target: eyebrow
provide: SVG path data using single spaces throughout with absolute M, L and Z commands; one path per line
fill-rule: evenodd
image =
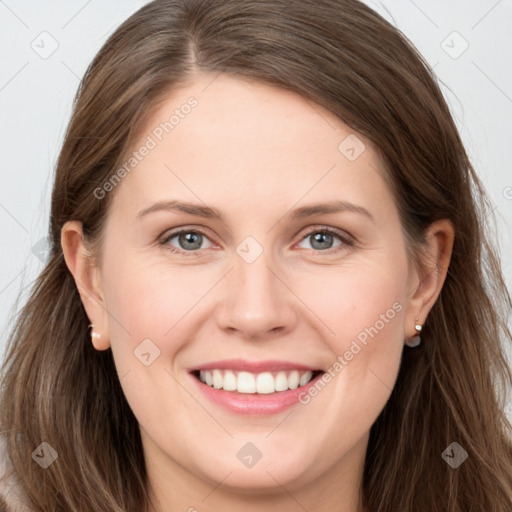
M 203 205 L 175 200 L 167 200 L 158 202 L 149 207 L 142 210 L 137 214 L 137 218 L 139 219 L 153 212 L 160 211 L 177 211 L 192 215 L 210 219 L 217 219 L 224 223 L 226 222 L 223 214 L 218 209 Z M 365 216 L 375 223 L 375 219 L 367 209 L 361 206 L 346 201 L 339 200 L 328 202 L 304 206 L 296 209 L 291 212 L 292 219 L 302 219 L 316 215 L 336 213 L 347 211 L 360 214 Z

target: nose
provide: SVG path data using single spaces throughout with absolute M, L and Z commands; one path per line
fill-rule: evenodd
M 249 340 L 263 340 L 281 336 L 293 330 L 298 320 L 296 298 L 287 282 L 284 272 L 280 272 L 272 262 L 267 260 L 265 250 L 255 262 L 247 263 L 235 253 L 234 258 L 234 268 L 226 277 L 221 299 L 216 310 L 216 319 L 218 327 L 230 334 L 234 334 Z

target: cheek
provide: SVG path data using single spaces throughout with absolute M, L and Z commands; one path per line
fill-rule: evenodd
M 402 313 L 405 309 L 407 282 L 406 273 L 398 269 L 404 268 L 399 260 L 395 263 L 387 265 L 385 261 L 373 261 L 359 262 L 322 272 L 317 271 L 288 277 L 294 283 L 294 290 L 307 306 L 311 319 L 316 318 L 315 324 L 321 324 L 323 332 L 337 354 L 349 348 L 346 343 L 356 339 L 363 344 L 376 337 L 387 338 L 401 332 L 403 328 Z
M 106 306 L 111 317 L 109 321 L 109 330 L 115 342 L 117 333 L 124 339 L 128 334 L 134 343 L 144 338 L 155 338 L 159 343 L 168 338 L 168 332 L 190 312 L 201 297 L 206 294 L 215 281 L 211 271 L 201 271 L 199 267 L 180 268 L 176 266 L 168 266 L 161 260 L 155 263 L 141 256 L 136 255 L 116 260 L 105 273 Z
M 301 397 L 304 403 L 323 411 L 324 421 L 317 428 L 320 437 L 332 440 L 333 462 L 348 445 L 339 442 L 339 438 L 332 430 L 332 425 L 343 425 L 344 440 L 355 441 L 364 432 L 369 430 L 389 398 L 397 378 L 403 349 L 403 337 L 405 306 L 407 295 L 407 275 L 401 270 L 406 259 L 384 258 L 357 264 L 322 276 L 316 274 L 309 284 L 317 283 L 307 296 L 305 287 L 298 293 L 319 318 L 315 325 L 321 325 L 332 355 L 325 378 L 325 385 L 319 385 L 317 392 Z
M 174 374 L 173 361 L 191 336 L 189 319 L 193 317 L 192 309 L 199 299 L 212 285 L 212 276 L 205 280 L 205 276 L 193 271 L 167 267 L 160 260 L 157 265 L 144 257 L 136 255 L 126 256 L 122 258 L 111 257 L 110 261 L 105 260 L 103 281 L 104 285 L 106 308 L 108 312 L 108 331 L 116 367 L 126 398 L 138 419 L 153 418 L 159 414 L 163 423 L 172 422 L 173 415 L 179 414 L 179 402 L 170 402 L 162 409 L 161 398 L 177 387 L 170 374 Z
M 339 414 L 344 415 L 343 408 L 352 411 L 360 409 L 363 400 L 369 414 L 359 416 L 374 419 L 387 399 L 395 383 L 403 350 L 404 322 L 407 294 L 406 254 L 397 253 L 365 261 L 359 260 L 333 271 L 312 274 L 301 281 L 296 278 L 295 283 L 303 282 L 297 292 L 307 305 L 314 322 L 323 333 L 332 355 L 329 367 L 336 394 L 341 397 Z M 326 402 L 325 407 L 333 407 Z

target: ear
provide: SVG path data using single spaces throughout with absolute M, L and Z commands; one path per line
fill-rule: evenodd
M 411 338 L 416 335 L 415 326 L 417 317 L 420 324 L 424 324 L 431 309 L 439 296 L 447 274 L 452 252 L 454 240 L 454 230 L 453 225 L 447 218 L 435 222 L 430 225 L 425 235 L 424 256 L 418 266 L 411 274 L 411 281 L 409 299 L 405 321 L 406 321 L 405 339 Z
M 111 346 L 108 337 L 108 317 L 101 288 L 100 269 L 96 264 L 93 256 L 87 249 L 84 242 L 82 223 L 78 221 L 70 221 L 65 223 L 61 231 L 61 244 L 66 264 L 74 279 L 84 306 L 91 324 L 95 325 L 93 330 L 101 336 L 92 339 L 92 343 L 97 350 L 106 350 Z

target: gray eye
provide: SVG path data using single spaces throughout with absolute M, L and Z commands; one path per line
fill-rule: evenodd
M 196 231 L 189 230 L 187 231 L 182 231 L 171 235 L 167 238 L 166 242 L 173 247 L 175 247 L 179 250 L 188 251 L 193 251 L 205 248 L 202 244 L 209 239 L 201 233 Z M 170 241 L 177 239 L 177 243 Z
M 178 240 L 181 248 L 188 250 L 192 250 L 201 248 L 202 242 L 202 235 L 198 233 L 192 232 L 188 232 L 186 233 L 182 233 L 178 235 Z
M 325 250 L 331 249 L 337 245 L 341 245 L 341 241 L 338 242 L 338 244 L 334 244 L 335 239 L 340 237 L 336 235 L 331 234 L 327 232 L 323 232 L 319 230 L 311 233 L 304 238 L 302 242 L 309 241 L 310 247 L 304 247 L 320 251 Z
M 312 247 L 316 249 L 330 249 L 333 242 L 333 236 L 329 234 L 325 233 L 317 233 L 312 236 Z

